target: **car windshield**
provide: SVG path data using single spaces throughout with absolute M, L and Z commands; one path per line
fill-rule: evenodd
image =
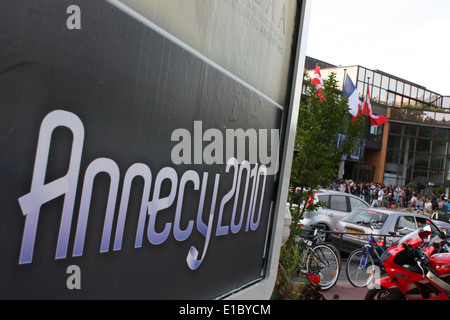
M 369 210 L 356 210 L 344 218 L 343 217 L 342 221 L 350 223 L 363 225 L 365 224 L 369 224 L 375 229 L 381 229 L 387 219 L 388 215 L 380 212 Z

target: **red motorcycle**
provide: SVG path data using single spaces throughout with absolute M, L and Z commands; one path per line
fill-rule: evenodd
M 438 234 L 429 242 L 427 247 L 423 247 L 424 239 L 431 235 L 431 229 L 428 225 L 411 233 L 400 240 L 399 244 L 388 249 L 381 257 L 388 276 L 377 280 L 375 286 L 367 292 L 364 300 L 450 300 L 450 253 L 447 240 L 448 236 L 443 233 Z

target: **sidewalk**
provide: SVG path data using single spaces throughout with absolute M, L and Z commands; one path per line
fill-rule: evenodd
M 336 294 L 338 296 L 337 300 L 363 300 L 368 290 L 367 288 L 356 288 L 351 285 L 347 280 L 343 280 L 339 279 L 338 283 L 334 287 L 327 291 L 322 293 L 326 300 L 333 300 L 333 298 Z
M 333 297 L 337 295 L 339 300 L 364 300 L 366 294 L 368 290 L 367 288 L 356 288 L 348 281 L 345 270 L 346 260 L 345 257 L 341 262 L 341 270 L 338 281 L 337 281 L 336 285 L 329 290 L 322 293 L 326 300 L 333 300 Z

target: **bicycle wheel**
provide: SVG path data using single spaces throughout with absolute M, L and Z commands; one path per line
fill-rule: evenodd
M 347 261 L 346 268 L 347 277 L 350 283 L 355 287 L 360 287 L 358 288 L 366 287 L 372 280 L 374 276 L 375 272 L 375 266 L 374 261 L 372 257 L 366 248 L 361 248 L 353 251 L 349 256 Z
M 336 283 L 338 279 L 340 270 L 339 258 L 335 251 L 327 245 L 323 244 L 320 244 L 313 247 L 311 252 L 307 258 L 307 270 L 320 278 L 319 284 L 322 290 L 327 290 L 333 287 Z

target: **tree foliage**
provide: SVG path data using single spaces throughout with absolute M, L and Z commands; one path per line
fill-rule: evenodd
M 348 101 L 338 88 L 335 74 L 332 73 L 328 79 L 324 80 L 324 89 L 325 99 L 321 99 L 316 90 L 314 85 L 309 84 L 309 98 L 300 104 L 295 146 L 295 152 L 292 165 L 290 184 L 290 200 L 296 199 L 297 206 L 291 206 L 292 223 L 290 236 L 281 249 L 279 275 L 277 286 L 278 292 L 283 292 L 285 298 L 298 298 L 304 296 L 299 291 L 301 287 L 293 285 L 293 277 L 298 264 L 301 258 L 296 238 L 301 235 L 302 229 L 299 222 L 305 210 L 314 210 L 319 204 L 305 205 L 312 192 L 321 186 L 329 185 L 332 180 L 337 176 L 338 165 L 343 156 L 349 154 L 355 146 L 357 141 L 363 134 L 364 120 L 361 116 L 352 122 L 348 107 Z M 339 141 L 342 134 L 346 137 L 341 144 Z
M 364 125 L 364 120 L 361 115 L 353 122 L 348 109 L 348 101 L 346 96 L 342 96 L 337 84 L 336 76 L 333 72 L 329 78 L 324 80 L 324 87 L 325 99 L 321 100 L 313 84 L 309 86 L 310 97 L 302 102 L 300 106 L 296 137 L 295 152 L 292 167 L 290 185 L 292 191 L 297 193 L 290 196 L 297 199 L 300 205 L 304 204 L 313 191 L 319 187 L 329 185 L 333 179 L 337 177 L 338 164 L 344 155 L 348 155 L 355 146 L 358 139 L 363 135 Z M 304 210 L 300 210 L 299 217 L 300 219 Z M 343 134 L 346 139 L 340 139 Z M 299 206 L 303 209 L 307 206 Z

